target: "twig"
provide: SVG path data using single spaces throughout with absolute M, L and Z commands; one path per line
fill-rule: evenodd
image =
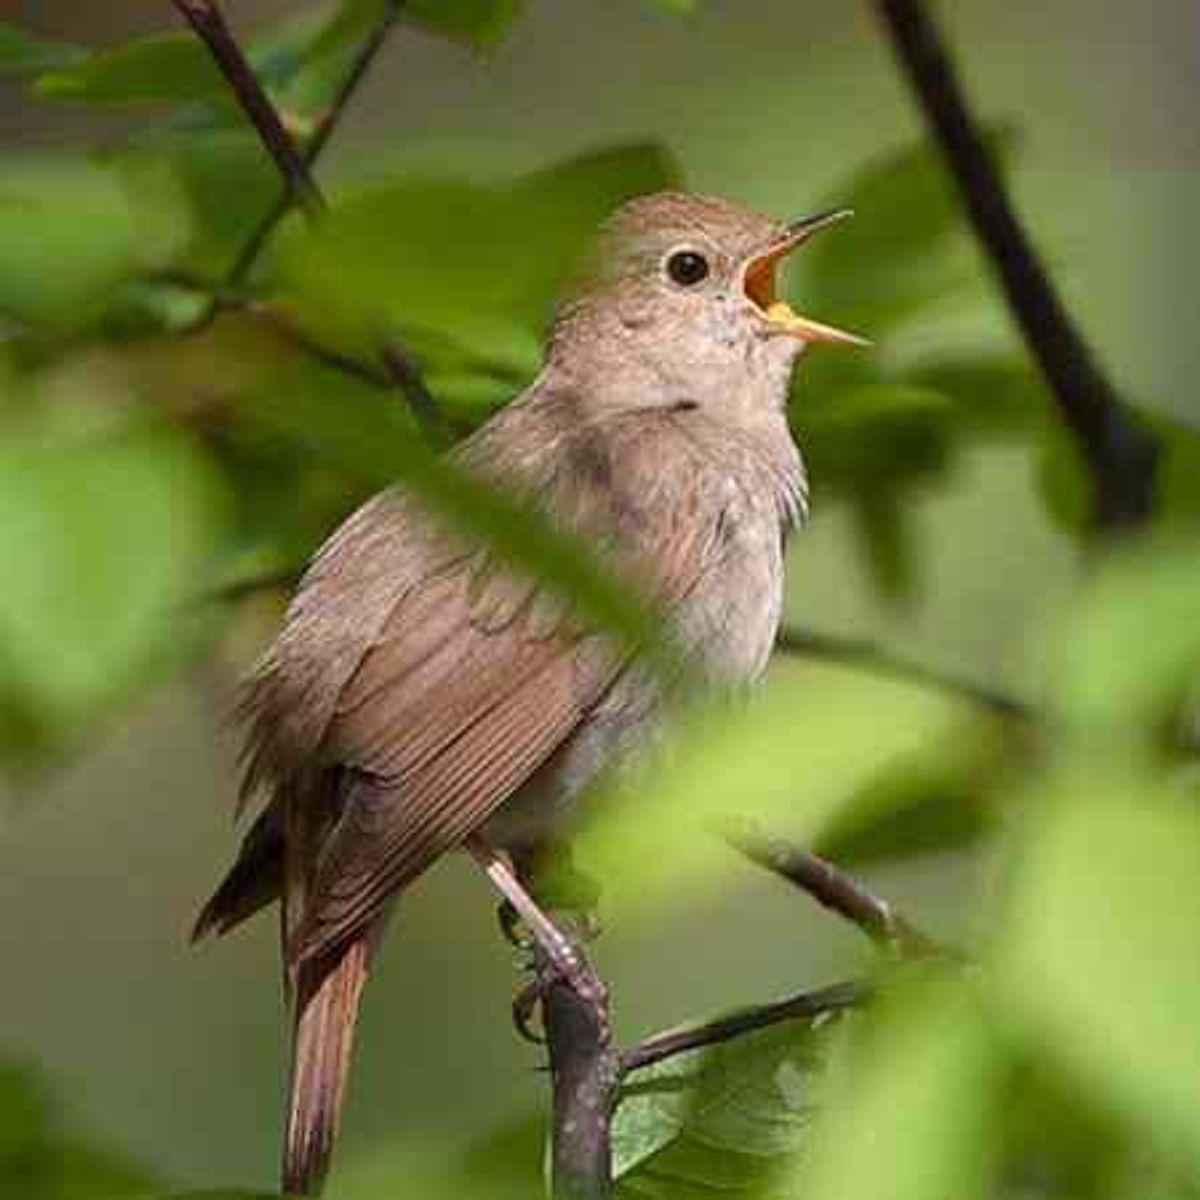
M 807 1020 L 861 1006 L 868 997 L 868 990 L 860 983 L 842 983 L 818 991 L 801 993 L 776 1002 L 740 1009 L 712 1021 L 663 1032 L 645 1039 L 620 1055 L 621 1072 L 629 1073 L 686 1052 L 730 1040 L 747 1033 L 786 1021 Z
M 307 156 L 299 151 L 254 71 L 228 27 L 215 0 L 171 0 L 196 33 L 203 40 L 237 96 L 247 116 L 287 184 L 285 193 L 251 236 L 230 273 L 230 283 L 235 286 L 248 273 L 274 227 L 296 200 L 311 217 L 325 208 L 322 194 L 313 180 L 310 168 L 323 150 L 337 122 L 399 15 L 402 3 L 388 3 L 384 18 L 364 43 L 325 118 L 310 144 Z M 387 379 L 400 390 L 427 435 L 440 445 L 449 439 L 436 404 L 414 360 L 408 352 L 393 341 L 384 340 L 380 353 Z M 197 324 L 203 325 L 221 305 L 217 300 Z M 343 367 L 358 368 L 358 361 L 338 355 Z M 328 365 L 337 352 L 323 355 Z
M 1139 524 L 1154 511 L 1159 444 L 1143 423 L 1126 407 L 1072 321 L 1021 224 L 980 131 L 938 29 L 919 0 L 875 0 L 900 64 L 921 104 L 928 125 L 941 146 L 964 201 L 976 233 L 991 258 L 1011 310 L 1089 466 L 1094 486 L 1093 517 L 1100 528 L 1114 530 Z
M 1032 723 L 1036 716 L 1029 705 L 994 689 L 945 675 L 921 663 L 895 656 L 869 640 L 784 628 L 777 638 L 776 647 L 784 653 L 825 660 L 847 666 L 852 666 L 881 675 L 960 697 L 1004 717 Z
M 727 840 L 749 859 L 796 885 L 821 904 L 852 922 L 876 943 L 910 956 L 925 956 L 942 954 L 940 947 L 858 879 L 833 864 L 778 837 L 766 834 L 746 822 L 728 825 L 724 832 Z
M 303 149 L 301 159 L 310 176 L 347 107 L 387 39 L 405 6 L 406 0 L 393 0 L 386 5 L 382 18 L 362 44 L 338 90 Z M 263 248 L 280 222 L 292 208 L 295 198 L 292 189 L 285 189 L 273 207 L 267 212 L 246 243 L 225 280 L 228 287 L 237 287 L 246 279 Z
M 171 0 L 177 9 L 206 46 L 235 93 L 245 113 L 283 177 L 288 190 L 288 203 L 297 200 L 310 211 L 321 211 L 323 200 L 281 119 L 229 28 L 215 0 Z

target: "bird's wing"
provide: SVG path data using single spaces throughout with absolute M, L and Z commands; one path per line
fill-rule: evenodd
M 289 949 L 294 963 L 318 955 L 364 928 L 388 898 L 474 830 L 555 752 L 627 666 L 627 656 L 609 637 L 581 630 L 566 608 L 531 581 L 497 565 L 479 552 L 426 551 L 425 573 L 400 591 L 370 636 L 329 711 L 320 747 L 323 760 L 340 764 L 348 780 L 341 814 L 319 851 L 301 920 Z M 714 525 L 678 494 L 677 473 L 662 471 L 661 440 L 671 432 L 652 421 L 613 420 L 566 434 L 536 471 L 543 503 L 560 523 L 601 540 L 614 561 L 668 607 L 687 593 L 710 563 Z M 422 540 L 407 507 L 377 506 L 358 538 L 370 542 Z M 322 572 L 340 588 L 351 565 L 327 560 Z M 505 468 L 503 444 L 484 466 Z M 373 526 L 387 523 L 386 539 Z

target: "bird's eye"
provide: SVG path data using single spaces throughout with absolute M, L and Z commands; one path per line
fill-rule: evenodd
M 671 280 L 680 286 L 689 287 L 697 285 L 708 276 L 710 269 L 707 259 L 696 251 L 682 250 L 672 254 L 667 261 L 666 270 Z

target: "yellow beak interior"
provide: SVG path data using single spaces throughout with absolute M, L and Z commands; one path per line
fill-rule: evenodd
M 745 293 L 769 322 L 782 330 L 807 342 L 823 342 L 865 347 L 871 343 L 853 334 L 813 320 L 798 313 L 785 301 L 777 297 L 777 274 L 779 265 L 787 254 L 799 245 L 799 241 L 786 240 L 778 247 L 752 261 L 745 272 L 744 283 Z

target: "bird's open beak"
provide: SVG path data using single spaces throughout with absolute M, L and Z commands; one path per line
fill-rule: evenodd
M 824 342 L 860 346 L 870 345 L 866 340 L 855 335 L 821 323 L 796 313 L 787 302 L 776 298 L 777 270 L 782 260 L 818 232 L 851 216 L 850 209 L 837 209 L 792 223 L 781 238 L 762 254 L 750 260 L 744 274 L 744 287 L 747 297 L 773 326 L 807 342 Z

